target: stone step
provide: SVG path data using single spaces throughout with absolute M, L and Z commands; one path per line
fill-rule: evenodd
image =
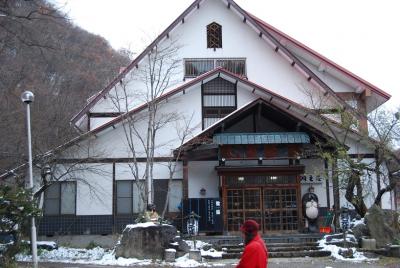
M 298 251 L 278 252 L 269 252 L 269 258 L 289 258 L 304 257 L 308 256 L 309 257 L 323 257 L 330 256 L 331 252 L 329 251 L 315 250 L 312 250 L 308 251 Z M 223 259 L 240 259 L 241 255 L 241 253 L 223 253 L 222 256 Z
M 315 242 L 306 242 L 302 243 L 266 243 L 268 248 L 272 248 L 279 247 L 277 248 L 288 247 L 301 247 L 306 246 L 310 247 L 314 246 L 318 246 L 319 245 Z M 243 245 L 239 244 L 227 244 L 223 245 L 218 245 L 217 248 L 220 249 L 224 248 L 231 249 L 239 248 L 243 248 Z
M 302 246 L 292 247 L 288 246 L 286 247 L 268 247 L 268 251 L 271 252 L 283 252 L 298 251 L 302 251 L 317 250 L 321 249 L 321 247 L 315 246 Z M 243 247 L 241 248 L 228 248 L 227 253 L 239 253 L 243 251 L 244 250 Z
M 293 234 L 289 235 L 285 235 L 267 236 L 263 236 L 264 241 L 268 244 L 277 243 L 308 243 L 315 242 L 321 239 L 324 236 L 320 234 Z M 199 239 L 216 245 L 238 244 L 243 242 L 243 238 L 236 236 L 222 236 L 220 237 L 203 237 Z

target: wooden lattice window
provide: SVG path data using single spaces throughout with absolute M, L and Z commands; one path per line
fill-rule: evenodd
M 215 22 L 213 22 L 207 26 L 207 48 L 214 48 L 214 49 L 218 48 L 222 48 L 222 26 Z

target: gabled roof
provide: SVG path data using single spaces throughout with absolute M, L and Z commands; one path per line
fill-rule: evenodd
M 220 0 L 225 2 L 228 8 L 234 8 L 239 14 L 243 16 L 243 21 L 252 23 L 253 25 L 259 32 L 260 37 L 265 36 L 276 52 L 289 60 L 291 65 L 296 66 L 301 69 L 303 74 L 307 76 L 308 81 L 313 82 L 323 90 L 325 94 L 329 94 L 340 103 L 343 107 L 352 108 L 340 97 L 324 82 L 286 47 L 269 32 L 272 31 L 271 26 L 258 19 L 243 9 L 232 0 Z M 89 101 L 87 105 L 76 115 L 71 119 L 71 123 L 75 124 L 82 117 L 124 77 L 128 73 L 135 67 L 138 66 L 139 62 L 150 52 L 152 48 L 165 38 L 169 38 L 169 32 L 181 23 L 184 23 L 185 17 L 191 13 L 194 9 L 199 9 L 202 2 L 207 0 L 195 0 L 190 6 L 149 45 L 137 58 L 133 60 L 131 64 L 122 72 L 105 88 Z M 385 97 L 390 99 L 390 95 L 375 87 L 369 86 L 379 92 Z M 340 70 L 346 70 L 330 61 L 329 62 L 333 67 L 338 68 L 340 67 Z M 289 39 L 289 36 L 285 35 L 286 39 L 296 41 L 292 38 Z M 274 28 L 274 33 L 279 33 L 283 34 Z M 360 78 L 358 78 L 362 81 L 366 82 Z M 307 48 L 303 45 L 305 49 Z

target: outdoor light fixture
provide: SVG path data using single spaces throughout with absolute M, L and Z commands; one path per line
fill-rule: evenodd
M 295 164 L 297 165 L 301 164 L 300 163 L 301 156 L 299 155 L 297 155 L 295 160 Z
M 262 165 L 263 159 L 263 157 L 259 157 L 258 160 L 258 165 Z
M 277 180 L 277 176 L 271 176 L 271 178 L 270 176 L 271 180 Z
M 245 181 L 244 180 L 244 177 L 240 176 L 239 178 L 238 176 L 238 181 L 241 182 Z
M 206 194 L 206 189 L 205 188 L 201 188 L 200 191 L 200 195 L 205 196 Z
M 46 181 L 47 182 L 48 182 L 50 178 L 51 180 L 51 169 L 49 165 L 47 163 L 43 168 L 42 166 L 41 173 L 42 179 Z
M 227 159 L 223 158 L 219 161 L 219 165 L 221 166 L 225 166 L 225 162 L 226 160 Z
M 33 102 L 34 100 L 34 94 L 30 91 L 24 91 L 21 95 L 21 99 L 24 103 L 29 104 Z
M 28 150 L 28 159 L 29 167 L 28 171 L 29 175 L 29 183 L 27 186 L 27 188 L 32 190 L 32 196 L 31 198 L 33 202 L 33 194 L 34 194 L 33 190 L 34 186 L 33 181 L 32 158 L 32 153 L 31 130 L 30 108 L 30 104 L 34 101 L 34 94 L 30 91 L 26 91 L 21 94 L 21 99 L 26 105 L 26 116 L 27 128 Z M 32 258 L 33 266 L 34 268 L 38 267 L 37 254 L 37 241 L 36 234 L 35 217 L 31 217 L 31 238 Z

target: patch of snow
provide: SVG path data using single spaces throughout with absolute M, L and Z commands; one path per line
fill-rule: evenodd
M 361 220 L 353 219 L 352 222 L 351 221 L 350 226 L 351 228 L 356 226 L 360 224 L 365 224 L 364 218 L 359 219 Z
M 125 226 L 126 229 L 141 228 L 144 228 L 152 226 L 156 226 L 157 225 L 153 222 L 147 222 L 143 223 L 131 224 Z
M 224 253 L 220 251 L 216 251 L 215 249 L 210 249 L 206 251 L 205 250 L 201 250 L 201 256 L 209 256 L 215 258 L 222 258 L 222 253 Z
M 174 264 L 173 265 L 177 267 L 197 267 L 203 265 L 195 260 L 189 259 L 189 254 L 185 254 L 185 255 L 181 257 L 176 259 Z
M 126 225 L 125 229 L 142 228 L 150 227 L 151 226 L 159 226 L 160 224 L 157 224 L 153 222 L 146 222 L 144 223 L 139 223 Z M 162 224 L 164 226 L 170 226 L 172 225 L 166 224 Z
M 166 252 L 176 252 L 176 250 L 174 249 L 165 249 Z
M 53 247 L 53 248 L 57 247 L 57 243 L 53 241 L 37 241 L 37 245 L 40 246 L 46 246 Z
M 321 250 L 328 251 L 330 251 L 333 258 L 344 261 L 355 262 L 374 261 L 378 259 L 373 259 L 365 257 L 363 253 L 362 252 L 358 252 L 356 248 L 350 248 L 353 250 L 354 254 L 353 253 L 354 258 L 346 258 L 339 254 L 339 250 L 343 250 L 346 248 L 339 247 L 335 245 L 328 245 L 325 238 L 324 238 L 318 241 L 321 248 Z M 337 239 L 336 240 L 342 241 L 344 240 Z
M 195 250 L 193 249 L 201 249 L 205 246 L 210 244 L 200 240 L 196 240 L 196 248 L 194 246 L 194 241 L 192 240 L 183 240 L 189 245 L 190 249 Z

